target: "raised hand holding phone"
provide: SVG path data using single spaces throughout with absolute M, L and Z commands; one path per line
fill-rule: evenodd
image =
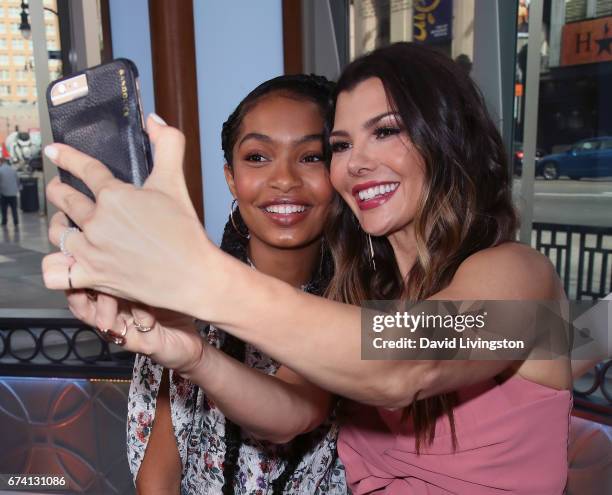
M 52 219 L 49 230 L 50 240 L 62 250 L 43 259 L 43 276 L 47 287 L 66 290 L 69 307 L 78 318 L 99 329 L 107 340 L 125 344 L 127 349 L 151 355 L 171 368 L 181 369 L 195 359 L 192 354 L 201 348 L 200 336 L 190 331 L 166 332 L 167 327 L 157 323 L 159 311 L 153 307 L 173 305 L 173 276 L 153 286 L 149 274 L 171 268 L 171 275 L 190 276 L 196 263 L 197 239 L 208 242 L 189 198 L 183 175 L 184 136 L 177 130 L 169 127 L 154 113 L 148 120 L 148 130 L 156 151 L 153 175 L 149 138 L 145 130 L 138 90 L 136 67 L 129 60 L 120 59 L 51 83 L 47 95 L 55 144 L 45 149 L 46 155 L 59 166 L 61 181 L 55 178 L 48 186 L 48 199 L 62 211 Z M 127 332 L 126 321 L 141 328 L 157 328 L 158 332 L 131 332 L 129 341 L 125 343 Z M 182 330 L 193 327 L 192 318 L 181 324 Z M 186 294 L 175 293 L 178 302 L 186 299 Z M 95 289 L 95 296 L 81 288 Z M 149 304 L 128 303 L 126 299 Z
M 167 307 L 175 297 L 178 302 L 187 298 L 189 294 L 173 294 L 173 281 L 157 277 L 148 278 L 146 274 L 158 271 L 189 279 L 203 258 L 201 249 L 213 244 L 208 240 L 190 201 L 182 169 L 184 146 L 184 137 L 178 130 L 158 123 L 155 118 L 149 117 L 147 124 L 150 138 L 155 148 L 154 169 L 141 189 L 120 181 L 99 161 L 65 145 L 55 144 L 45 147 L 45 152 L 54 163 L 84 182 L 96 197 L 96 204 L 84 194 L 57 180 L 51 181 L 47 189 L 48 199 L 75 222 L 82 232 L 73 233 L 66 238 L 65 247 L 75 259 L 58 252 L 43 258 L 43 276 L 47 287 L 54 289 L 91 288 L 117 296 L 139 301 L 155 307 Z M 50 232 L 51 241 L 58 245 L 57 230 Z M 70 265 L 70 281 L 67 273 Z

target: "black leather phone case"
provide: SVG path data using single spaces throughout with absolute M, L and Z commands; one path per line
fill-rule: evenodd
M 107 166 L 118 179 L 141 186 L 150 173 L 152 166 L 151 152 L 148 137 L 143 127 L 143 118 L 140 106 L 137 85 L 138 72 L 134 63 L 126 59 L 116 59 L 111 62 L 100 65 L 58 80 L 50 84 L 47 90 L 47 100 L 53 137 L 55 142 L 67 144 L 95 158 Z M 87 74 L 88 94 L 75 100 L 54 106 L 51 100 L 50 92 L 53 85 L 60 81 L 68 79 L 83 73 Z M 60 179 L 95 200 L 94 196 L 84 183 L 60 168 Z

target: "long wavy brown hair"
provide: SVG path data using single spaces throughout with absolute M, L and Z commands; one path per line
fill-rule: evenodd
M 502 140 L 496 126 L 487 111 L 482 95 L 467 73 L 448 57 L 431 48 L 409 43 L 398 43 L 377 50 L 354 61 L 343 71 L 336 88 L 336 95 L 351 90 L 362 81 L 374 77 L 380 79 L 385 89 L 391 109 L 399 113 L 404 130 L 424 160 L 425 182 L 417 213 L 413 221 L 416 238 L 417 259 L 403 281 L 393 250 L 386 237 L 372 237 L 376 269 L 372 267 L 368 240 L 347 204 L 338 197 L 334 203 L 326 236 L 334 259 L 335 273 L 326 293 L 328 298 L 360 306 L 365 300 L 402 299 L 414 301 L 426 299 L 448 286 L 461 263 L 475 252 L 513 240 L 518 226 L 518 220 L 511 198 L 509 168 Z M 406 411 L 413 423 L 417 452 L 424 441 L 431 445 L 435 434 L 435 422 L 442 415 L 448 415 L 455 446 L 456 442 L 453 415 L 457 395 L 450 393 L 414 401 Z M 328 122 L 328 132 L 333 123 L 333 111 Z

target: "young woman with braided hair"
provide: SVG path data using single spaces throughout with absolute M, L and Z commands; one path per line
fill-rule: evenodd
M 216 328 L 201 323 L 199 331 L 207 343 L 210 368 L 195 384 L 182 378 L 175 370 L 168 370 L 143 353 L 136 356 L 128 408 L 128 459 L 139 493 L 181 493 L 190 494 L 217 494 L 346 493 L 344 471 L 336 452 L 337 427 L 330 419 L 334 398 L 246 343 Z M 276 277 L 311 294 L 322 295 L 332 275 L 332 262 L 321 233 L 334 195 L 324 158 L 323 133 L 324 119 L 331 106 L 333 84 L 320 76 L 295 75 L 278 77 L 261 84 L 242 101 L 223 126 L 222 137 L 226 178 L 234 199 L 220 249 L 253 268 Z M 74 314 L 100 329 L 115 325 L 103 322 L 105 306 L 114 302 L 99 294 L 96 308 L 76 293 L 68 297 Z M 155 315 L 162 324 L 193 326 L 193 319 L 173 316 L 166 320 L 159 309 Z

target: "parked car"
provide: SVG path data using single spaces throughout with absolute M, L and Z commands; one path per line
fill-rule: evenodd
M 605 136 L 603 137 L 591 138 L 580 141 L 576 143 L 566 152 L 546 155 L 539 161 L 538 166 L 541 175 L 546 179 L 551 180 L 556 179 L 561 176 L 567 176 L 572 179 L 578 180 L 584 177 L 612 177 L 612 136 Z
M 513 165 L 513 172 L 515 176 L 520 177 L 522 173 L 524 153 L 523 148 L 523 144 L 519 142 L 514 142 Z M 536 171 L 536 175 L 538 175 L 538 166 L 540 158 L 546 153 L 541 148 L 537 148 L 535 156 Z

